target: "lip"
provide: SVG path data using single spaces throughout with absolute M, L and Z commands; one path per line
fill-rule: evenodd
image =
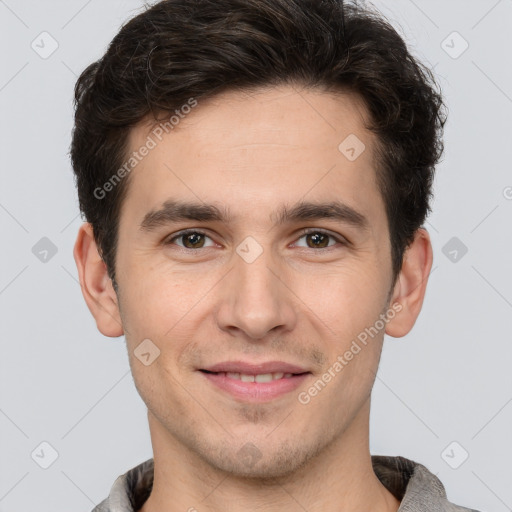
M 268 402 L 272 400 L 285 395 L 297 389 L 311 374 L 310 372 L 294 375 L 287 378 L 283 378 L 264 383 L 256 382 L 245 382 L 227 377 L 225 373 L 207 373 L 204 371 L 199 371 L 199 373 L 217 388 L 224 392 L 229 394 L 231 397 L 243 402 L 248 402 L 259 403 Z
M 218 389 L 228 394 L 239 401 L 258 403 L 267 402 L 290 393 L 299 387 L 312 373 L 308 370 L 297 365 L 279 361 L 268 361 L 257 364 L 240 361 L 224 361 L 205 368 L 199 369 L 199 373 Z M 274 380 L 270 382 L 245 382 L 227 377 L 226 372 L 254 375 L 272 373 L 295 374 L 290 377 Z
M 225 361 L 200 369 L 216 373 L 223 372 L 244 373 L 242 374 L 252 375 L 281 372 L 286 373 L 300 374 L 308 372 L 309 370 L 296 365 L 280 361 L 270 361 L 257 364 L 240 361 Z

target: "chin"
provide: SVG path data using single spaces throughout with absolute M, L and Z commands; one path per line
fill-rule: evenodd
M 262 446 L 261 442 L 258 446 L 248 440 L 241 448 L 234 452 L 232 446 L 218 450 L 214 455 L 211 451 L 207 456 L 199 454 L 210 466 L 227 474 L 234 478 L 254 481 L 269 484 L 270 480 L 277 484 L 277 479 L 285 481 L 306 465 L 308 461 L 320 452 L 322 448 L 306 447 L 302 442 L 300 446 L 283 443 L 276 446 Z

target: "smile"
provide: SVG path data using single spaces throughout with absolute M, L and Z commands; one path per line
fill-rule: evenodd
M 284 378 L 290 378 L 295 374 L 289 373 L 285 373 L 281 372 L 261 374 L 253 375 L 234 372 L 218 372 L 217 375 L 221 375 L 234 380 L 239 380 L 243 382 L 256 382 L 261 383 L 266 382 L 270 382 L 274 380 L 278 380 Z
M 243 402 L 267 402 L 290 393 L 298 388 L 311 373 L 307 372 L 298 374 L 279 372 L 259 374 L 247 374 L 235 372 L 214 372 L 202 370 L 199 373 L 204 376 L 209 383 L 216 389 L 229 396 Z

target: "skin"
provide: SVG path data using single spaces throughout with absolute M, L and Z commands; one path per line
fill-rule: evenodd
M 421 309 L 432 261 L 432 250 L 428 232 L 420 228 L 406 252 L 401 273 L 393 284 L 389 233 L 383 200 L 377 187 L 373 156 L 375 136 L 364 128 L 366 109 L 357 96 L 282 86 L 245 93 L 231 91 L 202 102 L 138 164 L 131 174 L 129 191 L 121 210 L 117 259 L 118 296 L 114 291 L 87 222 L 80 227 L 74 251 L 83 294 L 100 332 L 113 338 L 125 334 L 132 372 L 138 391 L 146 403 L 155 463 L 154 488 L 142 512 L 209 511 L 345 511 L 397 511 L 399 503 L 373 473 L 369 449 L 370 396 L 381 353 L 384 333 L 401 338 L 411 330 Z M 265 361 L 280 360 L 300 365 L 312 372 L 299 389 L 263 404 L 239 401 L 212 386 L 197 369 L 225 360 Z M 233 217 L 225 221 L 178 221 L 145 233 L 138 228 L 145 214 L 170 198 L 228 206 Z M 283 205 L 290 207 L 301 200 L 324 202 L 340 200 L 366 216 L 370 225 L 366 231 L 331 218 L 276 225 L 274 216 Z M 364 329 L 370 327 L 396 302 L 402 309 L 306 406 L 298 401 L 298 395 L 318 380 Z M 166 244 L 175 233 L 191 227 L 206 232 L 202 247 L 185 250 L 183 237 Z M 349 134 L 355 134 L 367 147 L 355 161 L 349 161 L 337 148 Z M 328 247 L 319 248 L 299 232 L 302 228 L 316 228 L 349 241 L 343 244 L 329 238 Z M 147 337 L 160 349 L 160 355 L 147 367 L 136 358 L 133 351 Z M 235 250 L 247 236 L 253 236 L 264 252 L 253 262 L 248 264 Z M 152 126 L 145 120 L 130 132 L 131 151 L 143 145 Z M 249 441 L 260 459 L 253 463 L 238 453 Z

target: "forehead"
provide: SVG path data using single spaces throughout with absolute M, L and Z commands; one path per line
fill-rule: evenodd
M 152 147 L 130 172 L 130 184 L 125 202 L 127 214 L 143 213 L 162 204 L 171 197 L 229 205 L 242 217 L 251 218 L 263 209 L 269 219 L 268 205 L 293 204 L 302 200 L 342 200 L 355 205 L 365 198 L 376 201 L 375 207 L 383 206 L 376 184 L 373 156 L 375 136 L 365 128 L 366 110 L 358 95 L 343 93 L 334 94 L 314 89 L 300 89 L 291 85 L 244 92 L 227 92 L 197 103 L 193 109 L 186 108 L 165 125 L 146 120 L 131 131 L 129 139 L 130 152 L 136 151 L 150 142 Z

